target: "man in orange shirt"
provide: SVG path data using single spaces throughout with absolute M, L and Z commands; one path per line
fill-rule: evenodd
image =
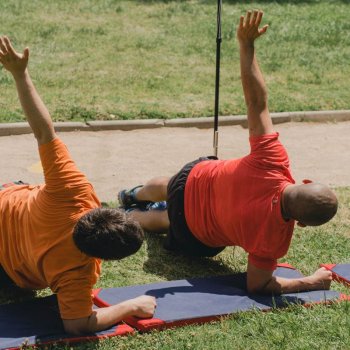
M 259 28 L 263 14 L 260 10 L 241 16 L 237 32 L 240 50 L 241 77 L 247 110 L 251 150 L 249 155 L 239 159 L 223 160 L 203 158 L 188 164 L 177 174 L 171 178 L 161 177 L 153 179 L 143 186 L 128 190 L 124 190 L 119 193 L 119 200 L 131 218 L 138 220 L 143 228 L 150 231 L 168 231 L 165 248 L 197 256 L 214 256 L 223 250 L 225 246 L 240 246 L 248 253 L 247 280 L 248 292 L 283 293 L 324 288 L 328 289 L 331 282 L 331 273 L 322 268 L 310 276 L 297 279 L 286 279 L 272 276 L 278 260 L 287 253 L 292 236 L 295 221 L 301 226 L 309 225 L 314 226 L 324 224 L 334 216 L 337 210 L 337 198 L 329 188 L 321 184 L 311 183 L 296 185 L 290 172 L 288 155 L 278 139 L 278 134 L 274 131 L 267 104 L 267 90 L 255 54 L 254 41 L 267 31 L 268 25 Z M 136 210 L 134 208 L 149 207 L 149 202 L 158 202 L 167 200 L 168 210 Z
M 101 259 L 120 259 L 135 253 L 140 247 L 143 241 L 143 232 L 139 224 L 128 218 L 119 210 L 102 208 L 92 186 L 84 175 L 80 172 L 71 158 L 66 147 L 55 133 L 50 115 L 38 94 L 32 82 L 27 69 L 29 54 L 27 47 L 21 55 L 15 51 L 7 37 L 0 37 L 0 62 L 13 76 L 22 108 L 38 142 L 40 156 L 44 172 L 45 184 L 36 186 L 17 184 L 0 189 L 0 274 L 19 287 L 29 289 L 42 289 L 48 287 L 57 294 L 59 307 L 65 330 L 73 334 L 93 333 L 110 327 L 128 316 L 149 317 L 153 315 L 156 303 L 154 297 L 142 296 L 105 308 L 92 310 L 92 288 L 100 274 Z

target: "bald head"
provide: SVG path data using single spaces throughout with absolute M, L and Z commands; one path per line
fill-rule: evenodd
M 297 185 L 293 185 L 286 188 L 284 196 L 284 204 L 285 214 L 290 217 L 307 226 L 316 226 L 321 225 L 329 221 L 336 214 L 338 206 L 338 202 L 335 194 L 330 188 L 322 184 L 316 183 L 307 183 L 309 184 Z

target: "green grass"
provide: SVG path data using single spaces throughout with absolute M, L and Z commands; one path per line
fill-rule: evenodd
M 77 120 L 145 118 L 199 117 L 213 115 L 216 36 L 216 2 L 207 0 L 178 1 L 70 0 L 18 0 L 14 1 L 0 0 L 1 33 L 9 35 L 18 50 L 28 45 L 31 50 L 30 70 L 38 89 L 56 121 Z M 245 114 L 245 108 L 241 89 L 235 28 L 240 14 L 249 8 L 262 8 L 265 12 L 265 22 L 270 24 L 268 34 L 257 43 L 259 57 L 269 88 L 271 111 L 349 109 L 348 87 L 350 83 L 350 24 L 348 18 L 350 7 L 349 0 L 307 0 L 242 2 L 231 0 L 223 2 L 222 23 L 222 49 L 220 115 Z M 23 117 L 19 107 L 13 83 L 8 74 L 0 70 L 1 95 L 0 100 L 0 121 L 22 121 Z
M 213 349 L 264 349 L 269 350 L 294 349 L 350 349 L 350 302 L 328 306 L 316 306 L 312 308 L 294 306 L 284 310 L 277 310 L 265 313 L 256 311 L 236 314 L 214 323 L 184 327 L 146 334 L 136 334 L 132 336 L 109 339 L 98 343 L 86 343 L 74 346 L 52 346 L 48 349 L 122 349 L 152 349 L 156 350 Z M 162 236 L 149 234 L 145 243 L 139 252 L 133 256 L 119 261 L 104 263 L 102 276 L 96 287 L 105 287 L 122 286 L 209 275 L 226 274 L 238 271 L 245 271 L 246 255 L 240 248 L 228 248 L 216 257 L 211 259 L 191 259 L 170 254 L 162 249 Z M 295 266 L 305 274 L 309 274 L 318 268 L 318 263 L 350 262 L 350 187 L 337 189 L 340 206 L 336 217 L 329 223 L 321 227 L 297 228 L 288 254 L 280 262 L 288 262 Z M 334 282 L 331 288 L 345 292 L 350 291 Z M 1 302 L 8 302 L 12 296 L 2 295 Z M 49 294 L 46 290 L 39 295 Z

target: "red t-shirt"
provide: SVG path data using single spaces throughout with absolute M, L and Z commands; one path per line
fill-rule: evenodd
M 270 270 L 274 270 L 278 259 L 287 253 L 290 243 L 294 226 L 294 220 L 284 221 L 281 212 L 281 195 L 286 186 L 295 183 L 290 172 L 288 156 L 285 149 L 278 139 L 278 133 L 254 137 L 250 137 L 251 153 L 243 158 L 228 160 L 210 160 L 199 163 L 192 169 L 187 180 L 185 190 L 185 215 L 188 226 L 195 237 L 205 244 L 212 247 L 227 246 L 239 246 L 249 253 L 249 261 L 258 268 Z

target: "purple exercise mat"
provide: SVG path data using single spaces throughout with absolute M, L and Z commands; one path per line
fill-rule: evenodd
M 333 279 L 338 281 L 344 284 L 349 287 L 350 287 L 350 264 L 349 264 L 343 263 L 345 264 L 321 264 L 321 266 L 326 268 L 332 272 Z
M 342 295 L 336 291 L 315 291 L 285 294 L 280 296 L 249 295 L 245 289 L 246 281 L 246 273 L 240 273 L 231 275 L 188 279 L 156 283 L 144 285 L 96 290 L 94 300 L 96 305 L 101 307 L 118 303 L 144 294 L 156 297 L 157 301 L 157 307 L 153 318 L 141 320 L 133 318 L 126 320 L 130 325 L 142 331 L 157 328 L 161 328 L 199 322 L 206 322 L 231 313 L 256 309 L 261 310 L 268 310 L 274 307 L 283 307 L 293 304 L 306 304 L 321 303 L 342 300 Z M 281 277 L 290 278 L 297 278 L 303 276 L 292 267 L 277 267 L 275 274 Z
M 134 330 L 130 327 L 126 325 L 117 325 L 105 331 L 78 337 L 71 336 L 65 333 L 58 310 L 57 297 L 54 295 L 42 298 L 35 298 L 25 302 L 10 304 L 0 305 L 0 349 L 18 349 L 24 345 L 32 346 L 42 344 L 46 344 L 62 342 L 69 343 L 81 342 L 93 340 L 132 333 Z

